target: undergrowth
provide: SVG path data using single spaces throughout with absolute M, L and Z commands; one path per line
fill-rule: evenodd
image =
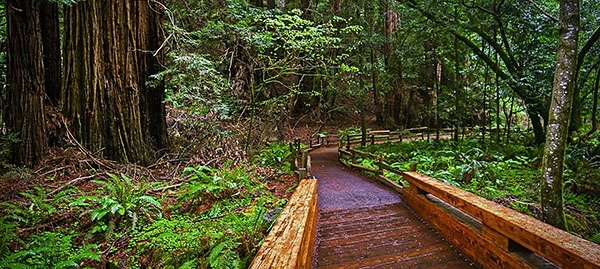
M 373 145 L 359 149 L 379 156 L 392 166 L 402 171 L 408 171 L 411 163 L 418 163 L 418 171 L 451 185 L 456 186 L 529 215 L 539 218 L 541 213 L 539 203 L 541 148 L 513 144 L 500 146 L 491 144 L 483 145 L 477 140 L 464 140 L 457 142 L 449 140 L 441 140 L 437 142 L 419 141 Z M 571 232 L 594 242 L 600 243 L 600 168 L 594 160 L 597 156 L 585 146 L 571 146 L 567 151 L 565 166 L 565 200 L 567 219 Z M 367 158 L 355 160 L 362 166 L 376 168 L 374 160 Z M 405 185 L 400 175 L 386 172 L 385 176 Z
M 90 180 L 91 190 L 85 191 L 78 188 L 69 188 L 57 193 L 49 193 L 44 189 L 37 187 L 33 191 L 21 193 L 18 200 L 3 202 L 0 206 L 0 268 L 59 268 L 100 267 L 111 264 L 121 268 L 246 268 L 287 199 L 274 197 L 255 170 L 266 169 L 250 164 L 232 167 L 227 163 L 218 169 L 203 165 L 185 168 L 178 179 L 180 183 L 164 182 L 153 182 L 150 178 L 110 174 L 106 177 Z M 284 160 L 290 154 L 278 151 L 268 157 L 274 160 Z

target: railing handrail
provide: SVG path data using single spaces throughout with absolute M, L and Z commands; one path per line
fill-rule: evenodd
M 562 268 L 600 268 L 600 246 L 594 243 L 578 237 L 531 217 L 453 186 L 448 185 L 438 180 L 416 172 L 405 172 L 402 177 L 408 181 L 416 194 L 421 195 L 430 194 L 456 208 L 477 220 L 483 225 L 484 235 L 488 234 L 491 240 L 498 245 L 502 245 L 505 251 L 509 251 L 510 245 L 515 243 L 537 254 Z
M 317 207 L 318 196 L 317 191 L 318 184 L 316 179 L 306 179 L 301 181 L 285 207 L 279 215 L 271 230 L 248 268 L 310 268 L 312 263 L 315 246 L 316 235 Z

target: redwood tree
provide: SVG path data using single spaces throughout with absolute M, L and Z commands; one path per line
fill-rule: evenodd
M 61 71 L 60 37 L 59 12 L 59 4 L 55 2 L 45 1 L 39 1 L 41 6 L 40 13 L 41 30 L 43 52 L 44 66 L 45 89 L 47 100 L 51 105 L 58 106 L 60 101 L 61 81 L 62 72 Z
M 565 152 L 567 142 L 569 123 L 577 69 L 577 60 L 578 40 L 580 23 L 579 0 L 560 0 L 559 37 L 557 63 L 554 76 L 553 88 L 543 160 L 542 165 L 542 188 L 541 195 L 542 217 L 544 221 L 562 229 L 566 229 L 566 225 L 563 204 L 563 171 Z
M 110 159 L 133 162 L 145 162 L 151 159 L 151 144 L 150 124 L 156 124 L 156 118 L 165 117 L 161 99 L 164 93 L 147 95 L 149 90 L 145 83 L 150 73 L 156 69 L 156 63 L 148 60 L 157 45 L 151 43 L 158 41 L 149 31 L 153 29 L 149 20 L 157 19 L 147 1 L 127 0 L 87 0 L 65 8 L 64 80 L 63 85 L 64 112 L 71 121 L 71 129 L 83 145 L 93 152 Z M 156 126 L 160 133 L 157 137 L 166 137 L 166 128 L 162 122 L 162 126 Z M 149 111 L 160 114 L 149 117 Z M 156 87 L 155 91 L 162 91 L 162 87 Z
M 7 20 L 8 68 L 7 78 L 8 86 L 7 103 L 5 117 L 5 123 L 10 130 L 18 135 L 19 141 L 12 146 L 12 154 L 13 160 L 16 164 L 32 166 L 36 164 L 43 155 L 47 146 L 46 129 L 44 113 L 44 84 L 45 86 L 42 41 L 40 26 L 40 1 L 32 0 L 6 0 Z

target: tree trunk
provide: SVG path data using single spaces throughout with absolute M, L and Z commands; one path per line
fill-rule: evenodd
M 5 119 L 8 129 L 18 135 L 19 141 L 12 146 L 12 161 L 16 164 L 21 165 L 34 166 L 43 156 L 47 146 L 46 128 L 44 110 L 44 88 L 45 84 L 44 73 L 42 39 L 40 24 L 40 1 L 30 0 L 10 0 L 6 1 L 7 21 L 8 67 L 7 80 L 8 84 L 7 103 Z
M 560 0 L 560 7 L 558 55 L 553 85 L 553 89 L 546 136 L 546 141 L 542 165 L 542 182 L 541 195 L 542 217 L 544 221 L 561 229 L 566 229 L 566 224 L 563 205 L 563 174 L 564 158 L 567 141 L 571 108 L 575 83 L 575 76 L 577 64 L 577 55 L 580 17 L 579 12 L 579 0 Z
M 61 81 L 61 69 L 60 38 L 59 15 L 59 7 L 57 3 L 46 1 L 40 1 L 41 8 L 40 21 L 43 22 L 41 31 L 43 50 L 43 56 L 45 75 L 45 92 L 48 98 L 49 103 L 55 106 L 58 106 L 60 101 Z
M 263 0 L 250 0 L 250 3 L 255 6 L 258 7 L 263 7 Z
M 542 118 L 536 111 L 530 110 L 528 109 L 527 113 L 530 119 L 533 128 L 534 134 L 535 143 L 538 145 L 542 143 L 544 140 L 544 126 L 542 123 Z
M 587 135 L 591 135 L 595 132 L 596 132 L 598 128 L 597 125 L 597 115 L 598 101 L 600 78 L 600 65 L 597 70 L 596 75 L 593 91 L 593 100 L 591 118 L 591 130 L 589 131 Z
M 164 57 L 164 52 L 158 51 L 165 38 L 164 33 L 161 27 L 162 23 L 162 8 L 160 5 L 150 2 L 146 4 L 139 2 L 140 14 L 147 14 L 139 16 L 138 27 L 138 31 L 141 49 L 137 51 L 140 61 L 139 63 L 140 73 L 138 85 L 142 85 L 143 92 L 141 96 L 140 110 L 142 111 L 142 127 L 144 130 L 144 134 L 154 148 L 159 149 L 167 147 L 168 143 L 166 117 L 166 111 L 164 103 L 165 95 L 165 89 L 164 80 L 158 81 L 149 79 L 149 76 L 162 72 L 164 70 L 162 62 Z
M 148 45 L 155 38 L 152 33 L 148 33 L 153 26 L 149 26 L 148 17 L 151 12 L 146 1 L 124 0 L 87 0 L 65 8 L 64 80 L 63 87 L 64 110 L 71 123 L 71 129 L 83 145 L 93 152 L 114 160 L 129 162 L 145 162 L 150 159 L 149 148 L 150 140 L 147 134 L 152 124 L 159 122 L 157 127 L 162 136 L 163 123 L 148 114 L 156 113 L 160 114 L 164 113 L 161 107 L 155 107 L 163 94 L 159 87 L 153 90 L 146 88 L 145 81 L 157 63 L 148 62 L 146 53 L 156 47 Z M 162 138 L 157 138 L 155 143 L 160 145 Z

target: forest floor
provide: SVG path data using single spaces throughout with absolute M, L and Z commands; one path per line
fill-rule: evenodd
M 291 195 L 298 181 L 294 175 L 274 167 L 255 165 L 252 157 L 243 152 L 239 136 L 234 135 L 223 138 L 213 134 L 215 129 L 230 128 L 215 121 L 199 125 L 189 124 L 197 120 L 187 113 L 169 107 L 169 115 L 171 146 L 153 163 L 146 165 L 121 163 L 101 158 L 82 147 L 68 131 L 58 138 L 60 145 L 49 149 L 44 159 L 33 169 L 22 168 L 4 164 L 6 169 L 0 180 L 0 226 L 14 229 L 14 234 L 2 240 L 0 259 L 8 253 L 35 247 L 37 235 L 44 237 L 49 233 L 75 232 L 72 249 L 79 245 L 97 243 L 102 262 L 110 262 L 123 267 L 137 251 L 131 252 L 130 240 L 135 240 L 127 233 L 122 233 L 116 238 L 108 239 L 93 232 L 97 225 L 87 211 L 71 206 L 80 197 L 106 195 L 107 191 L 97 181 L 108 181 L 113 177 L 132 180 L 133 192 L 146 185 L 145 195 L 156 197 L 163 209 L 163 215 L 168 218 L 189 213 L 197 214 L 210 211 L 214 204 L 220 202 L 228 192 L 203 198 L 201 205 L 190 206 L 181 205 L 182 186 L 189 185 L 191 175 L 186 169 L 209 166 L 215 169 L 244 169 L 253 182 L 261 184 L 274 198 L 287 200 Z M 285 141 L 291 141 L 295 138 L 303 138 L 319 133 L 336 134 L 340 130 L 359 123 L 358 119 L 348 117 L 341 120 L 333 120 L 326 124 L 318 124 L 305 118 L 297 121 L 284 134 Z M 369 127 L 375 129 L 379 128 L 371 117 Z M 92 262 L 87 264 L 95 267 L 101 264 Z M 146 261 L 153 257 L 144 257 Z M 241 192 L 257 192 L 249 190 Z

